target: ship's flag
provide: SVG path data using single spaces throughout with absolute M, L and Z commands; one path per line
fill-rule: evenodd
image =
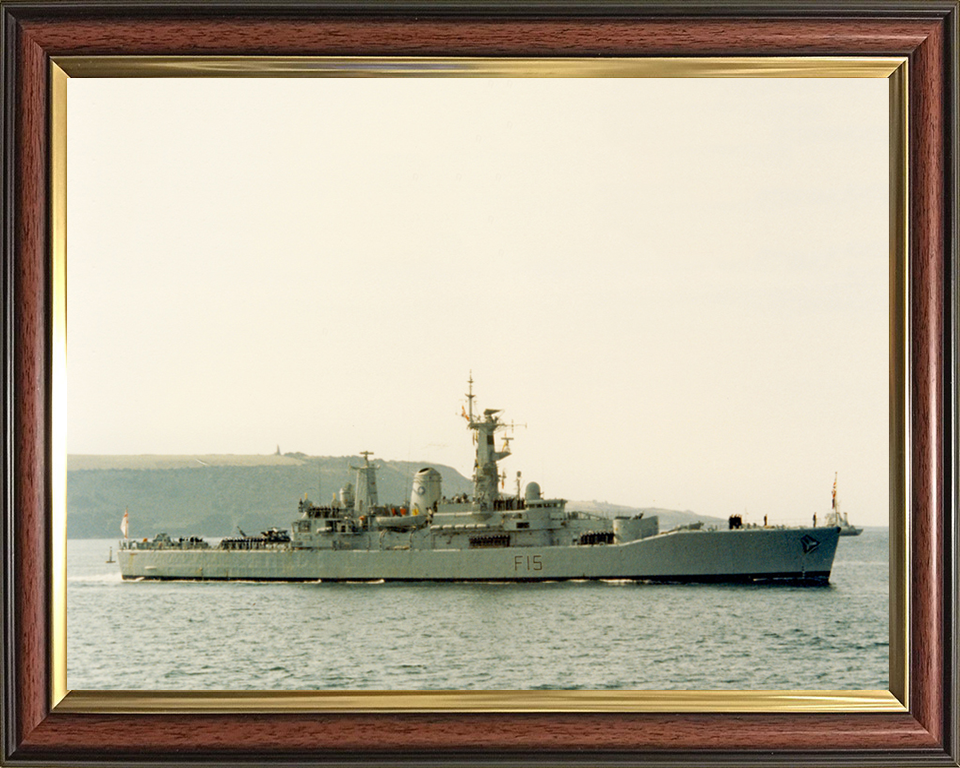
M 837 483 L 837 477 L 835 473 L 835 480 L 833 485 L 832 496 L 832 508 L 835 509 L 836 507 Z
M 121 525 L 121 531 L 125 539 L 129 538 L 128 537 L 129 529 L 129 516 L 128 509 L 125 509 Z
M 462 412 L 462 415 L 464 419 L 469 421 L 469 417 L 467 413 L 466 412 L 465 408 L 462 404 L 461 408 Z

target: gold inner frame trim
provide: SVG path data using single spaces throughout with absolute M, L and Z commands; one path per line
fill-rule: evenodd
M 908 329 L 908 149 L 907 144 L 908 64 L 906 57 L 780 57 L 551 59 L 423 57 L 261 57 L 77 56 L 52 58 L 50 67 L 50 216 L 52 291 L 52 370 L 51 479 L 53 504 L 51 526 L 51 708 L 58 713 L 91 713 L 398 712 L 602 712 L 719 713 L 907 712 L 909 641 L 909 489 Z M 221 691 L 67 691 L 66 568 L 66 405 L 67 401 L 66 226 L 67 85 L 70 77 L 130 78 L 255 77 L 749 77 L 885 78 L 889 80 L 890 187 L 890 690 L 758 691 L 344 691 L 237 692 Z
M 671 78 L 746 77 L 887 78 L 907 62 L 904 57 L 789 57 L 667 58 L 554 58 L 358 57 L 254 57 L 232 56 L 207 57 L 143 56 L 63 56 L 53 60 L 71 77 L 391 77 L 644 77 Z
M 909 185 L 908 119 L 909 87 L 909 70 L 906 63 L 889 76 L 889 279 L 889 334 L 890 350 L 889 379 L 889 580 L 889 690 L 909 709 L 909 663 L 910 653 L 909 611 L 911 572 L 910 562 L 911 518 L 908 504 L 910 484 L 908 444 L 911 428 L 909 403 L 911 399 L 909 368 L 909 206 L 907 192 Z
M 241 692 L 191 691 L 70 691 L 56 708 L 57 713 L 247 713 L 251 712 L 310 713 L 416 712 L 423 713 L 458 712 L 532 712 L 549 713 L 572 712 L 649 712 L 672 713 L 712 712 L 733 713 L 764 712 L 904 712 L 902 704 L 888 691 L 712 691 L 342 691 Z
M 67 691 L 66 626 L 66 551 L 67 547 L 66 516 L 67 445 L 66 441 L 67 371 L 66 275 L 67 153 L 67 74 L 60 68 L 52 64 L 50 75 L 50 140 L 51 166 L 49 179 L 51 256 L 53 275 L 51 283 L 52 310 L 51 369 L 51 503 L 51 590 L 50 615 L 52 642 L 50 661 L 52 666 L 51 695 L 53 704 L 63 698 Z

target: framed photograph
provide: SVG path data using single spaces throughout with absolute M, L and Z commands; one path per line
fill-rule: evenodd
M 785 4 L 677 8 L 666 4 L 418 5 L 97 4 L 3 3 L 5 366 L 4 760 L 24 764 L 76 761 L 367 763 L 628 763 L 897 764 L 908 758 L 957 766 L 955 414 L 956 134 L 956 3 L 891 3 L 878 10 Z M 335 640 L 354 649 L 326 686 L 279 673 L 218 686 L 217 664 L 199 665 L 168 685 L 148 670 L 157 631 L 138 630 L 135 616 L 177 609 L 181 597 L 106 617 L 123 629 L 99 636 L 95 623 L 71 617 L 71 641 L 100 676 L 79 678 L 67 652 L 67 453 L 273 454 L 275 465 L 370 448 L 378 459 L 457 463 L 463 420 L 478 433 L 475 494 L 501 512 L 514 496 L 484 487 L 482 418 L 500 426 L 499 407 L 520 460 L 499 478 L 533 507 L 553 491 L 575 499 L 585 517 L 640 483 L 664 489 L 643 502 L 681 533 L 692 524 L 669 513 L 679 486 L 701 507 L 711 488 L 723 528 L 835 532 L 826 486 L 807 499 L 791 466 L 821 477 L 837 462 L 856 463 L 866 525 L 887 523 L 889 559 L 853 564 L 890 577 L 872 597 L 889 632 L 859 633 L 857 657 L 890 655 L 879 675 L 810 674 L 817 653 L 799 640 L 770 662 L 758 644 L 726 654 L 729 675 L 614 675 L 634 662 L 601 642 L 620 630 L 600 625 L 593 673 L 581 675 L 556 629 L 518 631 L 510 656 L 544 650 L 511 675 L 495 669 L 497 653 L 476 656 L 486 671 L 374 674 L 419 650 L 410 622 L 387 631 Z M 236 441 L 189 444 L 189 426 Z M 266 632 L 259 653 L 290 654 Z M 333 492 L 318 463 L 318 505 Z M 325 334 L 322 356 L 311 349 L 313 333 Z M 260 546 L 241 529 L 236 547 Z M 403 508 L 382 530 L 407 524 Z M 613 530 L 633 524 L 620 508 Z

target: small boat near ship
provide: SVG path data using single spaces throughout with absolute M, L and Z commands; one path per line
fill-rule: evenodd
M 832 493 L 832 503 L 831 512 L 825 517 L 825 524 L 829 527 L 839 527 L 839 536 L 858 536 L 862 534 L 863 529 L 855 526 L 850 523 L 846 514 L 841 512 L 840 507 L 840 503 L 837 493 L 837 475 L 836 473 Z
M 215 546 L 198 537 L 174 539 L 165 534 L 140 541 L 129 540 L 127 514 L 122 527 L 125 538 L 116 554 L 124 580 L 384 581 L 530 581 L 602 579 L 674 582 L 729 582 L 784 581 L 808 584 L 828 583 L 839 537 L 839 527 L 783 528 L 743 526 L 741 516 L 731 516 L 726 529 L 686 526 L 661 533 L 657 516 L 606 517 L 567 509 L 565 498 L 545 498 L 537 482 L 529 482 L 522 491 L 518 472 L 516 494 L 504 495 L 498 462 L 510 455 L 510 437 L 504 435 L 501 450 L 495 447 L 495 434 L 510 428 L 497 408 L 475 412 L 472 377 L 463 414 L 476 443 L 472 493 L 445 497 L 442 476 L 434 467 L 424 467 L 413 476 L 410 502 L 383 505 L 378 498 L 375 464 L 366 450 L 356 472 L 356 485 L 346 484 L 332 503 L 318 506 L 304 496 L 290 531 L 273 529 L 258 534 L 224 538 Z

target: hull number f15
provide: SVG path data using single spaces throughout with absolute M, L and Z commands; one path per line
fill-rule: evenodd
M 542 570 L 542 555 L 518 555 L 514 557 L 514 572 L 525 571 L 538 571 Z

